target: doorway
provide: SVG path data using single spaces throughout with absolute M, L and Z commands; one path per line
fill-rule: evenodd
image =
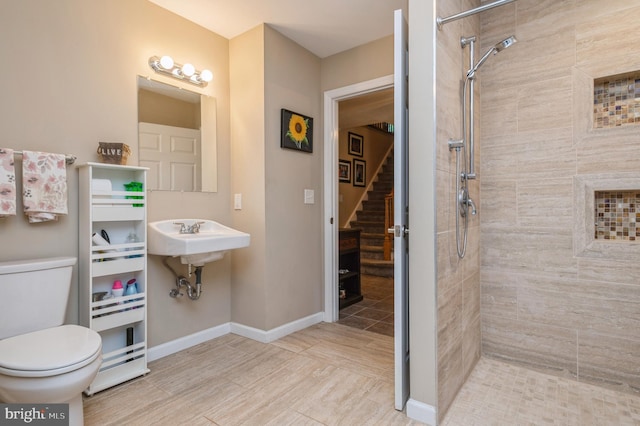
M 338 102 L 339 132 L 339 145 L 338 149 L 339 165 L 338 203 L 336 220 L 339 228 L 339 316 L 338 323 L 344 325 L 394 337 L 394 288 L 393 235 L 386 230 L 393 225 L 394 148 L 394 88 L 390 87 L 342 100 Z M 351 241 L 360 242 L 354 245 Z
M 393 87 L 394 77 L 392 75 L 328 91 L 324 95 L 324 132 L 326 136 L 324 152 L 324 244 L 324 274 L 325 278 L 324 301 L 324 322 L 336 322 L 339 317 L 339 304 L 338 281 L 336 272 L 339 268 L 338 249 L 339 235 L 338 210 L 337 206 L 339 194 L 338 186 L 339 142 L 339 102 Z

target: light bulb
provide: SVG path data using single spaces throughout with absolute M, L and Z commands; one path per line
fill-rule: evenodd
M 206 82 L 210 82 L 212 80 L 213 76 L 211 71 L 207 69 L 204 69 L 201 73 L 200 75 L 202 80 Z
M 174 67 L 174 62 L 172 58 L 169 56 L 164 55 L 160 60 L 160 66 L 165 69 L 168 70 L 169 70 Z
M 193 75 L 195 71 L 195 68 L 192 64 L 188 63 L 187 63 L 182 66 L 182 72 L 185 76 L 189 77 Z

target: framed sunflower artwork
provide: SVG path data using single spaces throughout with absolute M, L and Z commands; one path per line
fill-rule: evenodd
M 285 109 L 281 109 L 281 148 L 286 148 L 309 153 L 313 153 L 313 118 L 302 115 Z

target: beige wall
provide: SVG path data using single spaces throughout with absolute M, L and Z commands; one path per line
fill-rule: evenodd
M 267 251 L 267 314 L 266 329 L 271 329 L 284 324 L 322 311 L 323 278 L 322 231 L 322 164 L 323 152 L 320 80 L 320 59 L 268 26 L 265 29 L 265 124 Z M 314 118 L 313 153 L 302 153 L 280 147 L 281 123 L 281 107 Z M 304 189 L 314 190 L 315 204 L 304 204 Z
M 261 329 L 265 328 L 266 306 L 263 302 L 266 297 L 266 249 L 265 138 L 264 125 L 265 121 L 264 104 L 264 28 L 260 26 L 231 40 L 230 45 L 230 59 L 231 93 L 232 97 L 231 110 L 232 145 L 231 154 L 232 194 L 242 194 L 242 209 L 233 211 L 233 223 L 235 228 L 242 229 L 251 234 L 252 241 L 250 247 L 237 253 L 232 260 L 232 270 L 233 278 L 231 308 L 233 321 Z
M 360 201 L 365 193 L 370 182 L 376 178 L 376 172 L 380 166 L 383 160 L 386 160 L 386 155 L 393 144 L 393 135 L 384 133 L 367 127 L 358 127 L 349 129 L 340 129 L 339 134 L 339 159 L 351 162 L 351 183 L 339 183 L 339 217 L 338 221 L 340 227 L 348 227 L 350 217 L 353 221 L 352 215 L 357 208 L 360 207 Z M 364 187 L 358 187 L 354 186 L 353 177 L 353 159 L 362 160 L 366 162 L 366 182 Z M 348 135 L 349 131 L 355 133 L 363 137 L 363 156 L 359 157 L 349 154 L 348 145 Z
M 231 41 L 232 74 L 233 192 L 243 194 L 243 210 L 234 212 L 234 223 L 249 229 L 256 238 L 256 244 L 234 261 L 234 275 L 232 309 L 232 320 L 262 330 L 268 330 L 322 311 L 322 225 L 321 214 L 322 150 L 319 83 L 320 79 L 320 59 L 266 25 L 262 25 Z M 281 107 L 314 118 L 313 153 L 298 152 L 280 148 L 280 121 Z M 315 204 L 304 204 L 304 189 L 314 190 Z
M 449 23 L 437 32 L 437 90 L 436 94 L 437 112 L 436 152 L 437 198 L 437 227 L 438 267 L 437 290 L 438 322 L 438 418 L 442 418 L 480 356 L 480 341 L 479 220 L 478 216 L 469 216 L 466 252 L 463 259 L 459 259 L 456 244 L 456 153 L 448 148 L 448 139 L 462 139 L 462 117 L 461 110 L 462 96 L 461 85 L 469 65 L 469 46 L 462 50 L 459 38 L 476 35 L 480 39 L 479 16 L 469 18 Z M 448 16 L 479 5 L 479 1 L 458 1 L 438 1 L 437 16 Z M 476 158 L 476 172 L 479 178 L 468 182 L 470 196 L 475 202 L 479 202 L 479 184 L 482 173 L 478 156 Z M 479 124 L 476 120 L 476 153 L 480 153 Z M 476 48 L 476 58 L 480 59 L 479 42 Z M 464 227 L 464 220 L 460 217 L 460 227 Z
M 519 40 L 515 46 L 487 63 L 482 76 L 482 143 L 481 260 L 483 352 L 488 355 L 521 363 L 550 373 L 625 390 L 640 390 L 640 339 L 638 335 L 640 304 L 638 281 L 640 268 L 636 257 L 613 256 L 605 250 L 589 254 L 579 253 L 573 242 L 580 233 L 593 234 L 593 223 L 573 228 L 586 212 L 576 197 L 577 180 L 587 177 L 596 183 L 607 174 L 635 173 L 638 188 L 637 172 L 640 168 L 638 126 L 592 130 L 593 78 L 640 70 L 640 36 L 636 28 L 640 18 L 640 4 L 621 0 L 608 1 L 603 9 L 601 1 L 551 2 L 522 0 L 489 12 L 482 19 L 482 42 L 484 49 L 513 32 Z
M 214 194 L 151 193 L 149 199 L 149 220 L 180 217 L 203 217 L 229 223 L 229 118 L 228 41 L 144 0 L 62 0 L 54 2 L 43 0 L 31 0 L 24 2 L 4 2 L 0 19 L 3 35 L 0 41 L 0 54 L 8 65 L 0 82 L 0 127 L 4 131 L 0 145 L 16 149 L 52 151 L 76 154 L 78 164 L 98 160 L 96 150 L 99 141 L 126 142 L 135 152 L 129 163 L 137 165 L 137 75 L 149 75 L 153 72 L 146 63 L 152 55 L 170 54 L 179 61 L 188 59 L 201 68 L 209 68 L 214 72 L 215 79 L 203 92 L 218 99 L 218 128 L 219 192 Z M 152 256 L 149 262 L 149 344 L 153 346 L 228 321 L 230 317 L 229 300 L 230 268 L 228 259 L 204 268 L 204 297 L 197 302 L 169 300 L 168 291 L 175 281 Z M 78 180 L 75 166 L 68 167 L 69 196 L 69 215 L 54 223 L 29 225 L 22 215 L 0 220 L 0 259 L 7 260 L 78 254 Z M 78 322 L 78 282 L 74 273 L 67 322 Z
M 393 36 L 388 36 L 372 42 L 331 56 L 323 59 L 321 63 L 321 90 L 324 91 L 339 88 L 393 74 L 393 63 L 391 59 L 393 54 Z

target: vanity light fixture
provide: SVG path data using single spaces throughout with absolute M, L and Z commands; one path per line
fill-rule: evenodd
M 167 75 L 180 80 L 186 81 L 192 84 L 204 87 L 212 80 L 213 76 L 212 72 L 206 69 L 199 71 L 190 63 L 181 64 L 174 62 L 170 56 L 163 56 L 160 58 L 156 56 L 152 56 L 149 60 L 149 66 L 156 72 Z

